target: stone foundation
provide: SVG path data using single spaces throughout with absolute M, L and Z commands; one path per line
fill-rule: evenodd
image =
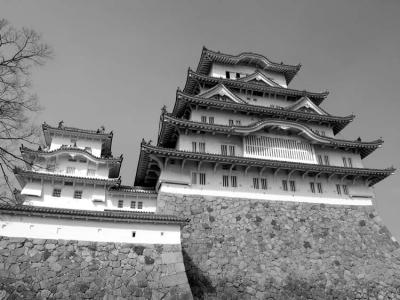
M 145 245 L 101 243 L 74 241 L 29 239 L 0 237 L 0 299 L 165 299 L 192 299 L 184 267 L 181 249 L 181 245 Z
M 391 299 L 400 299 L 400 248 L 371 206 L 331 206 L 320 204 L 304 204 L 285 202 L 274 202 L 175 195 L 159 193 L 158 206 L 161 213 L 175 214 L 192 219 L 190 224 L 184 227 L 182 244 L 186 269 L 193 296 L 198 299 Z

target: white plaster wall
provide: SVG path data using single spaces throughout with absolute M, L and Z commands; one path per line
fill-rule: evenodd
M 92 154 L 100 158 L 101 154 L 102 143 L 101 139 L 96 140 L 92 140 L 80 138 L 76 138 L 77 140 L 76 144 L 78 148 L 82 148 L 83 149 L 86 147 L 91 147 L 92 151 Z M 59 148 L 63 145 L 69 145 L 73 146 L 74 144 L 71 140 L 71 136 L 67 137 L 68 136 L 64 136 L 54 135 L 56 136 L 52 136 L 52 138 L 50 148 L 51 151 Z
M 364 167 L 360 154 L 356 154 L 351 152 L 338 149 L 323 148 L 319 147 L 321 146 L 315 145 L 315 149 L 316 155 L 321 155 L 324 159 L 324 155 L 328 155 L 330 163 L 330 165 L 344 167 L 342 157 L 351 158 L 352 162 L 352 167 L 355 168 L 364 168 Z
M 237 73 L 236 72 L 244 74 L 249 75 L 253 74 L 257 69 L 258 68 L 244 65 L 225 65 L 217 63 L 213 63 L 212 67 L 211 68 L 209 76 L 213 77 L 222 78 L 226 78 L 226 71 L 233 72 Z M 271 78 L 280 85 L 286 88 L 287 86 L 286 80 L 283 74 L 275 72 L 269 71 L 264 70 L 264 72 L 267 76 L 267 77 Z M 231 75 L 231 79 L 235 79 L 235 75 Z M 243 74 L 242 77 L 244 77 Z
M 87 156 L 80 154 L 60 154 L 56 156 L 49 157 L 44 160 L 35 161 L 35 165 L 31 168 L 35 171 L 49 173 L 53 173 L 46 169 L 48 164 L 55 164 L 54 173 L 64 175 L 83 177 L 99 178 L 104 179 L 109 178 L 109 168 L 106 163 L 100 163 L 96 162 L 92 159 Z M 95 169 L 95 176 L 87 176 L 88 169 Z M 75 171 L 72 175 L 67 173 L 67 167 L 71 167 L 75 168 Z M 68 161 L 71 157 L 76 159 L 76 161 Z M 85 159 L 87 162 L 81 162 L 80 159 Z
M 180 225 L 131 223 L 133 224 L 95 221 L 89 221 L 67 220 L 48 218 L 0 215 L 0 235 L 4 236 L 15 237 L 50 239 L 79 240 L 84 241 L 109 242 L 131 243 L 150 244 L 180 244 Z M 132 237 L 132 231 L 136 231 L 136 236 Z
M 255 196 L 253 194 L 264 195 L 270 197 L 271 195 L 291 198 L 296 197 L 303 197 L 315 199 L 311 201 L 321 201 L 324 199 L 339 199 L 349 201 L 352 199 L 351 195 L 362 196 L 367 199 L 375 197 L 372 189 L 359 180 L 354 183 L 348 179 L 341 182 L 339 177 L 335 176 L 329 182 L 327 176 L 317 179 L 310 177 L 302 178 L 298 172 L 291 175 L 290 180 L 296 180 L 296 192 L 290 191 L 290 186 L 288 181 L 288 187 L 289 191 L 284 191 L 282 185 L 282 180 L 288 180 L 288 173 L 284 171 L 280 171 L 275 177 L 271 170 L 265 170 L 261 176 L 258 168 L 250 168 L 246 175 L 244 168 L 238 166 L 236 170 L 223 170 L 220 164 L 214 173 L 214 165 L 209 163 L 203 163 L 198 171 L 196 163 L 187 162 L 183 171 L 177 166 L 169 166 L 161 172 L 160 181 L 172 184 L 175 179 L 178 185 L 173 185 L 187 188 L 202 191 L 210 191 L 229 192 L 233 198 L 235 193 L 244 193 Z M 199 172 L 206 173 L 206 185 L 195 184 L 191 184 L 191 172 Z M 236 175 L 238 187 L 222 187 L 222 175 Z M 268 183 L 268 190 L 262 190 L 260 181 L 260 189 L 253 189 L 253 177 L 266 178 Z M 315 183 L 316 194 L 311 192 L 310 182 L 322 183 L 323 193 L 319 194 Z M 344 185 L 348 185 L 349 195 L 344 195 L 343 190 L 341 195 L 337 194 L 336 184 Z
M 236 156 L 243 156 L 242 146 L 243 148 L 242 142 L 242 138 L 239 136 L 231 136 L 229 137 L 221 135 L 214 135 L 216 136 L 208 135 L 202 135 L 190 134 L 186 135 L 182 133 L 179 137 L 179 146 L 178 150 L 187 151 L 192 151 L 192 142 L 205 142 L 206 144 L 205 149 L 207 153 L 217 154 L 221 154 L 221 144 L 231 145 L 235 145 L 235 152 Z M 198 150 L 198 144 L 197 147 Z
M 42 196 L 40 197 L 26 195 L 25 205 L 29 205 L 50 207 L 61 208 L 78 209 L 87 210 L 104 210 L 106 207 L 105 197 L 106 193 L 105 186 L 84 185 L 66 186 L 61 183 L 55 184 L 53 185 L 50 181 L 45 181 L 42 186 Z M 74 192 L 76 190 L 83 190 L 82 199 L 77 199 L 73 198 Z M 61 188 L 61 197 L 53 197 L 52 194 L 54 188 Z M 103 202 L 97 202 L 93 201 L 98 195 L 102 195 Z
M 119 210 L 129 211 L 146 212 L 155 212 L 157 204 L 157 198 L 155 197 L 146 196 L 145 194 L 141 195 L 137 195 L 135 196 L 127 194 L 109 194 L 107 198 L 107 208 Z M 118 201 L 123 199 L 123 207 L 121 208 L 118 207 Z M 131 201 L 136 201 L 136 208 L 134 209 L 131 208 Z M 143 209 L 138 209 L 138 202 L 143 202 Z

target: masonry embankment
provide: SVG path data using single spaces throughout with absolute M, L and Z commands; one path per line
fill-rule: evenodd
M 262 201 L 181 195 L 160 193 L 158 197 L 158 208 L 162 212 L 191 218 L 191 223 L 183 228 L 182 241 L 185 265 L 193 296 L 198 299 L 391 299 L 400 299 L 400 252 L 398 243 L 394 240 L 372 206 L 348 206 L 284 202 Z
M 180 245 L 149 245 L 87 242 L 81 241 L 33 239 L 0 237 L 0 299 L 158 299 L 192 299 L 192 297 L 184 267 L 182 254 Z

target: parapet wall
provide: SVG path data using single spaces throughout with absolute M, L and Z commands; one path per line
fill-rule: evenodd
M 184 227 L 182 233 L 182 244 L 186 269 L 193 296 L 198 299 L 391 299 L 400 299 L 400 251 L 398 243 L 393 239 L 372 206 L 347 206 L 239 199 L 166 194 L 160 193 L 158 199 L 158 208 L 162 213 L 175 214 L 192 219 L 190 224 Z
M 181 249 L 181 245 L 149 245 L 87 242 L 78 241 L 33 239 L 0 237 L 0 299 L 125 299 L 192 299 L 184 267 Z

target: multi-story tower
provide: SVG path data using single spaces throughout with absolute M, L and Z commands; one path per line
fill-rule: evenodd
M 27 168 L 16 168 L 15 174 L 22 188 L 21 193 L 24 201 L 22 206 L 0 206 L 0 215 L 25 216 L 21 219 L 13 217 L 0 217 L 0 235 L 40 238 L 88 240 L 93 241 L 112 241 L 119 242 L 180 244 L 180 225 L 186 222 L 178 217 L 156 214 L 156 204 L 157 194 L 153 188 L 122 186 L 119 174 L 123 156 L 114 157 L 111 151 L 113 132 L 105 132 L 104 128 L 93 131 L 64 126 L 62 121 L 57 128 L 44 123 L 42 127 L 45 142 L 45 146 L 35 150 L 22 146 L 20 149 Z
M 135 184 L 159 189 L 163 191 L 178 194 L 190 194 L 242 198 L 335 204 L 370 205 L 374 196 L 372 186 L 392 173 L 393 169 L 372 169 L 364 167 L 363 159 L 384 143 L 381 139 L 370 142 L 360 140 L 343 140 L 335 136 L 354 119 L 353 115 L 343 117 L 331 115 L 319 106 L 329 93 L 308 92 L 292 89 L 287 86 L 300 69 L 300 65 L 295 66 L 272 62 L 260 54 L 246 53 L 234 56 L 203 49 L 196 72 L 189 69 L 185 88 L 177 91 L 175 106 L 170 114 L 164 108 L 161 114 L 157 145 L 142 142 Z

